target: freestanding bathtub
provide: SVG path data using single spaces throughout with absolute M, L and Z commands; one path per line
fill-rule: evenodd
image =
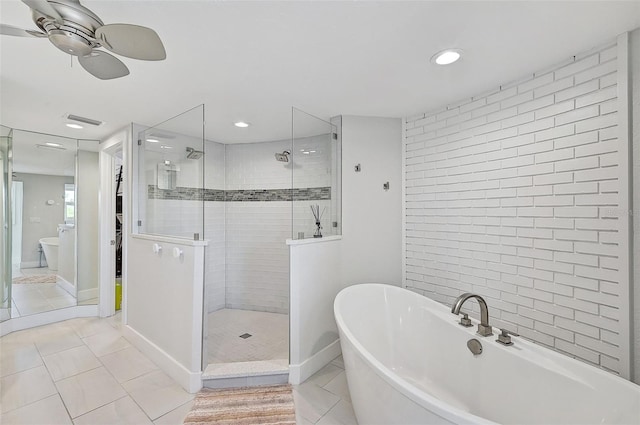
M 49 269 L 53 271 L 58 271 L 58 259 L 59 237 L 47 237 L 45 238 L 41 238 L 39 241 L 42 247 L 47 264 Z
M 640 424 L 640 387 L 612 374 L 516 337 L 512 346 L 504 346 L 495 341 L 497 336 L 481 337 L 475 333 L 476 327 L 466 328 L 458 325 L 458 317 L 443 305 L 405 289 L 383 284 L 362 284 L 346 288 L 337 295 L 334 306 L 349 388 L 355 413 L 360 425 L 379 424 L 609 424 Z M 474 338 L 482 342 L 482 354 L 474 355 L 467 347 L 467 341 Z M 463 310 L 469 311 L 470 305 L 464 305 Z

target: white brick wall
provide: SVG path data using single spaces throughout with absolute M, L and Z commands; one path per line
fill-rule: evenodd
M 468 100 L 435 112 L 405 119 L 404 154 L 406 226 L 405 287 L 449 305 L 462 292 L 476 292 L 488 300 L 492 325 L 509 328 L 536 342 L 612 371 L 620 371 L 620 298 L 619 245 L 623 236 L 618 234 L 619 222 L 617 110 L 616 77 L 616 44 L 577 57 L 568 64 L 534 75 L 527 80 L 505 86 L 492 93 Z

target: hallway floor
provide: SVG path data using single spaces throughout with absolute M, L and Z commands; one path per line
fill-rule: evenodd
M 110 318 L 80 318 L 13 333 L 0 338 L 0 421 L 3 425 L 42 424 L 52 425 L 63 424 L 111 425 L 132 424 L 180 425 L 191 407 L 194 395 L 188 393 L 122 337 L 120 313 Z M 357 425 L 351 405 L 342 358 L 340 356 L 302 384 L 294 387 L 297 423 L 301 425 Z

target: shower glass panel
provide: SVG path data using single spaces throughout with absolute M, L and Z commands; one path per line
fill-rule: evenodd
M 138 133 L 138 147 L 137 204 L 138 212 L 137 225 L 137 233 L 161 235 L 192 239 L 203 239 L 204 229 L 204 105 L 201 105 L 155 126 L 146 129 Z
M 321 119 L 293 107 L 292 114 L 292 150 L 291 154 L 292 166 L 292 239 L 317 238 L 341 234 L 341 213 L 340 209 L 341 201 L 341 144 L 337 125 Z
M 0 174 L 1 178 L 0 193 L 0 221 L 3 229 L 0 238 L 0 322 L 10 318 L 11 298 L 11 242 L 10 209 L 9 200 L 11 173 L 10 155 L 11 145 L 12 129 L 4 126 L 0 126 Z

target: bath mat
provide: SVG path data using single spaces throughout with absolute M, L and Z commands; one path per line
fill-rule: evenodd
M 211 389 L 203 389 L 196 396 L 191 410 L 184 420 L 184 425 L 202 425 L 206 424 L 219 425 L 264 424 L 295 425 L 295 410 L 291 384 L 272 386 L 234 388 L 217 390 Z
M 41 283 L 56 283 L 57 276 L 53 274 L 42 274 L 38 275 L 30 275 L 13 278 L 12 281 L 13 284 L 18 284 Z

